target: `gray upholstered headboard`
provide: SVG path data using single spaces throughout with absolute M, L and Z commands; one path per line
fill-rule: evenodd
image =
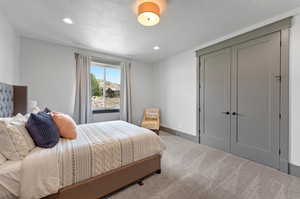
M 8 117 L 12 116 L 14 111 L 13 100 L 13 86 L 8 84 L 0 83 L 0 117 Z
M 4 83 L 0 83 L 0 117 L 10 117 L 18 113 L 23 113 L 24 115 L 27 111 L 27 87 L 25 86 L 21 86 L 9 85 Z

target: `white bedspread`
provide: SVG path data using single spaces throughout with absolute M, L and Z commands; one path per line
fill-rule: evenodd
M 160 138 L 156 134 L 149 130 L 121 121 L 114 121 L 112 122 L 106 122 L 82 125 L 78 126 L 78 136 L 76 140 L 71 140 L 61 139 L 58 145 L 50 149 L 44 149 L 36 148 L 23 160 L 21 176 L 21 184 L 20 199 L 31 199 L 40 198 L 55 193 L 61 188 L 81 181 L 133 162 L 162 152 L 164 148 Z
M 0 165 L 0 199 L 16 199 L 19 195 L 19 183 L 20 179 L 21 161 L 6 161 L 4 164 Z
M 59 183 L 59 165 L 57 151 L 57 144 L 54 148 L 48 149 L 36 148 L 32 151 L 30 153 L 22 162 L 21 176 L 20 187 L 20 199 L 32 199 L 37 198 L 35 199 L 41 198 L 56 192 L 60 188 Z

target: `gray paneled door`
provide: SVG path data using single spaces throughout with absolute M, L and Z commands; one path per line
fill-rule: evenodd
M 279 167 L 279 133 L 280 85 L 280 33 L 273 33 L 273 34 L 249 41 L 232 48 L 233 55 L 232 66 L 231 110 L 232 114 L 231 121 L 231 152 L 240 156 L 277 168 Z
M 280 128 L 279 124 L 280 102 L 280 32 L 277 32 L 224 49 L 200 56 L 200 82 L 201 86 L 200 91 L 200 142 L 219 149 L 271 166 L 275 168 L 279 168 L 279 133 Z
M 201 143 L 230 152 L 230 120 L 228 120 L 230 116 L 230 79 L 231 57 L 231 49 L 227 48 L 201 57 L 201 61 L 202 65 L 201 70 L 201 75 L 200 79 L 202 87 L 200 97 L 200 99 L 202 106 L 200 126 L 201 128 Z

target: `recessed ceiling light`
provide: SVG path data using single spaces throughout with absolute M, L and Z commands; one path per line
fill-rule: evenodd
M 154 46 L 153 49 L 155 50 L 159 50 L 161 48 L 158 46 Z
M 73 20 L 70 18 L 63 18 L 62 21 L 66 24 L 74 24 Z

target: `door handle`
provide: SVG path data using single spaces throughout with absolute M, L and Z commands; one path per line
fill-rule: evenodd
M 232 113 L 233 116 L 237 115 L 239 115 L 235 112 Z
M 227 111 L 228 112 L 221 112 L 224 114 L 229 115 L 231 113 Z

